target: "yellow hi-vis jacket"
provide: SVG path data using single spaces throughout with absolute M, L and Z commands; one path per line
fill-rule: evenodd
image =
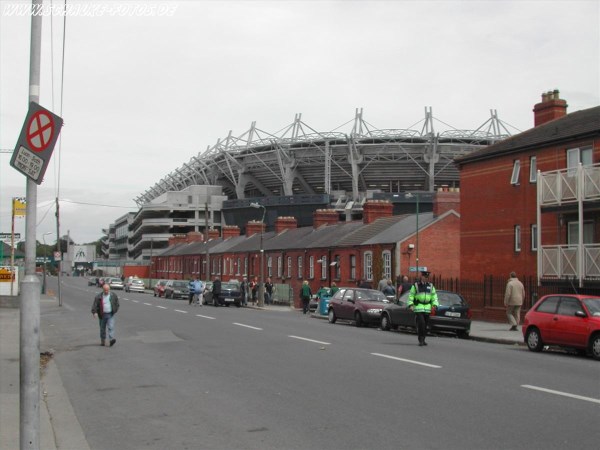
M 428 282 L 423 283 L 421 282 L 417 282 L 412 285 L 409 295 L 408 306 L 413 306 L 413 311 L 416 313 L 425 313 L 430 314 L 432 307 L 438 307 L 438 300 L 436 290 L 432 283 Z

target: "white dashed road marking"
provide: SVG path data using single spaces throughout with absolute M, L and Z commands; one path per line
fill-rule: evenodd
M 319 344 L 324 345 L 331 345 L 331 344 L 327 342 L 319 341 L 311 339 L 301 337 L 292 335 L 287 336 L 294 339 L 297 339 L 310 342 Z
M 154 306 L 152 304 L 144 302 L 143 304 L 145 305 L 152 306 Z
M 213 319 L 213 320 L 217 318 L 213 317 L 203 315 L 197 314 L 196 314 L 197 318 L 198 317 L 209 319 Z
M 529 385 L 521 385 L 523 388 L 535 390 L 556 395 L 563 396 L 571 398 L 580 400 L 587 401 L 600 404 L 600 399 L 597 399 L 589 397 L 581 396 L 573 394 L 548 389 L 540 387 Z
M 232 323 L 235 325 L 252 329 L 261 331 L 264 329 L 260 328 L 251 326 L 239 323 Z
M 186 311 L 175 309 L 176 312 L 183 313 L 187 314 L 189 312 L 187 311 Z
M 420 365 L 427 367 L 434 368 L 442 368 L 442 366 L 435 365 L 417 361 L 400 358 L 388 355 L 377 353 L 371 353 L 372 355 L 390 359 L 398 361 L 405 362 L 413 364 Z
M 163 309 L 168 309 L 166 307 L 158 305 L 155 306 L 158 308 Z

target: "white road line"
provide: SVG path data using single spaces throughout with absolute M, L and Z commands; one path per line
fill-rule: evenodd
M 575 399 L 587 401 L 600 404 L 600 399 L 597 399 L 589 397 L 581 396 L 573 394 L 557 391 L 544 388 L 530 385 L 521 385 L 523 388 L 535 390 L 556 395 L 568 397 Z
M 152 306 L 154 306 L 152 304 L 144 302 L 143 304 L 145 305 Z
M 165 309 L 169 309 L 168 308 L 163 306 L 157 305 L 155 306 L 158 308 Z
M 252 329 L 262 331 L 263 329 L 239 323 L 232 323 L 235 325 Z
M 188 311 L 185 311 L 176 309 L 174 311 L 182 313 L 186 313 L 187 315 Z
M 319 344 L 324 345 L 331 345 L 331 343 L 320 341 L 315 340 L 301 337 L 292 335 L 287 336 L 290 338 L 297 339 L 310 342 Z
M 433 368 L 442 368 L 442 366 L 435 365 L 421 362 L 407 359 L 400 358 L 388 355 L 377 353 L 371 353 L 372 355 L 399 361 L 423 366 Z
M 213 320 L 217 318 L 209 316 L 208 316 L 197 314 L 195 315 L 198 317 L 209 319 L 213 319 Z
M 135 303 L 139 303 L 139 301 L 137 300 L 131 300 Z

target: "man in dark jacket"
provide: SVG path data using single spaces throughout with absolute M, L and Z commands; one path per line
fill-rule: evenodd
M 217 308 L 220 304 L 221 288 L 221 281 L 219 277 L 216 277 L 213 283 L 212 290 L 213 305 Z
M 108 283 L 103 284 L 103 292 L 96 295 L 93 304 L 91 311 L 94 318 L 98 315 L 100 330 L 101 346 L 105 346 L 106 334 L 106 328 L 108 328 L 108 332 L 109 342 L 111 347 L 116 343 L 115 334 L 115 316 L 119 308 L 119 303 L 118 296 L 114 293 L 110 291 L 110 287 Z

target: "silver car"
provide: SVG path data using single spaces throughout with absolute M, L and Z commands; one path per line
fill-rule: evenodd
M 143 281 L 139 279 L 133 279 L 129 281 L 128 281 L 125 286 L 125 291 L 128 292 L 145 292 L 145 286 Z
M 125 289 L 122 281 L 120 278 L 112 277 L 111 278 L 105 279 L 105 283 L 108 283 L 111 289 L 121 290 Z

